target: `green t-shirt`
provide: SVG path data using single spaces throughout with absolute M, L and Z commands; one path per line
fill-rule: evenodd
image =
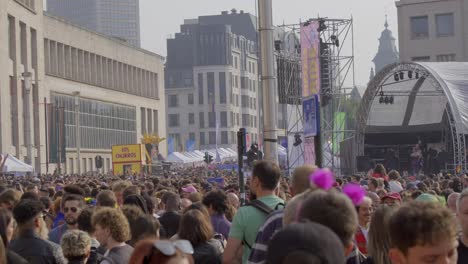
M 229 236 L 243 241 L 244 239 L 252 247 L 254 243 L 257 235 L 258 230 L 264 222 L 267 216 L 265 213 L 256 208 L 252 206 L 246 206 L 239 208 L 233 219 L 230 231 Z M 278 203 L 285 203 L 282 199 L 274 195 L 268 195 L 270 196 L 265 196 L 258 199 L 259 200 L 267 205 L 273 210 Z M 243 245 L 243 263 L 246 263 L 250 254 L 250 250 L 247 245 Z

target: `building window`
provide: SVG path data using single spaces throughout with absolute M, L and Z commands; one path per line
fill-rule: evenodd
M 221 113 L 220 111 L 220 116 L 221 122 L 220 126 L 223 127 L 227 127 L 227 112 L 223 111 Z
M 210 128 L 214 128 L 216 125 L 216 112 L 209 112 L 208 115 L 209 121 L 208 119 L 209 123 L 210 124 L 208 124 Z
M 193 105 L 194 103 L 194 96 L 191 92 L 189 95 L 188 93 L 188 103 L 189 105 Z
M 438 37 L 451 36 L 455 35 L 454 34 L 454 15 L 452 14 L 439 14 L 441 15 L 436 15 L 436 32 Z
M 209 133 L 209 144 L 211 145 L 215 145 L 216 143 L 217 138 L 216 137 L 216 132 L 212 131 L 210 132 Z
M 199 112 L 199 124 L 200 128 L 204 128 L 204 122 L 205 124 L 204 119 L 204 112 Z
M 207 144 L 205 142 L 205 133 L 204 132 L 200 132 L 200 139 L 199 143 L 200 141 L 200 146 Z
M 437 62 L 446 62 L 455 61 L 456 59 L 456 55 L 454 54 L 445 54 L 443 55 L 437 55 L 436 58 Z
M 226 104 L 226 98 L 227 94 L 226 85 L 226 73 L 224 72 L 220 72 L 219 75 L 219 90 L 220 104 Z
M 226 131 L 221 131 L 221 144 L 228 144 L 228 132 Z
M 188 121 L 189 125 L 191 125 L 195 124 L 195 118 L 194 113 L 189 113 L 188 116 Z
M 241 102 L 241 106 L 244 108 L 249 108 L 249 103 L 250 99 L 248 95 L 242 95 L 241 98 L 242 99 Z
M 168 115 L 169 123 L 169 127 L 178 127 L 179 125 L 179 114 L 170 114 Z
M 215 89 L 214 72 L 208 72 L 207 75 L 207 85 L 208 91 L 209 103 L 214 104 L 215 102 L 215 98 L 216 96 Z
M 412 38 L 418 39 L 421 38 L 427 38 L 429 35 L 428 16 L 419 16 L 417 17 L 411 17 L 411 24 Z
M 176 95 L 169 95 L 168 98 L 168 106 L 171 107 L 178 107 L 178 96 Z
M 237 69 L 238 67 L 238 60 L 237 56 L 234 56 L 234 68 Z
M 153 110 L 153 123 L 154 129 L 153 127 L 154 134 L 155 132 L 158 136 L 159 134 L 159 130 L 158 132 L 159 127 L 158 120 L 158 110 Z
M 199 103 L 200 105 L 204 104 L 204 91 L 203 93 L 204 86 L 203 75 L 204 74 L 200 73 L 198 75 L 198 93 Z
M 412 61 L 417 62 L 426 62 L 430 61 L 430 56 L 422 56 L 418 57 L 414 57 L 413 56 Z
M 196 141 L 195 134 L 196 133 L 190 132 L 189 135 L 189 140 L 192 141 Z
M 147 133 L 146 124 L 146 109 L 142 107 L 140 108 L 141 114 L 141 133 L 143 134 Z

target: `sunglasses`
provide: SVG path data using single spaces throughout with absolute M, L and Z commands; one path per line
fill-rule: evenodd
M 184 253 L 185 254 L 190 254 L 190 255 L 194 253 L 194 250 L 191 244 L 188 240 L 177 240 L 175 241 L 156 241 L 153 245 L 153 247 L 160 251 L 163 255 L 168 256 L 172 256 L 176 253 L 176 249 L 178 249 Z M 145 256 L 143 262 L 145 264 L 150 263 L 150 261 L 154 253 L 154 251 L 153 250 L 149 256 Z
M 64 213 L 68 213 L 70 210 L 72 213 L 76 213 L 78 210 L 78 208 L 76 207 L 72 207 L 68 208 L 70 207 L 66 207 L 63 209 Z

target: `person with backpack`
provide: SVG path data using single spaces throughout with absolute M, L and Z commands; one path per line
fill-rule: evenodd
M 254 166 L 251 179 L 250 190 L 257 198 L 239 209 L 234 217 L 229 234 L 227 245 L 223 257 L 223 263 L 228 264 L 236 262 L 240 257 L 239 251 L 242 247 L 242 263 L 246 263 L 248 259 L 253 244 L 254 244 L 258 229 L 265 221 L 269 213 L 276 209 L 284 207 L 284 201 L 275 195 L 275 190 L 278 186 L 281 175 L 281 171 L 278 165 L 269 161 L 261 161 Z

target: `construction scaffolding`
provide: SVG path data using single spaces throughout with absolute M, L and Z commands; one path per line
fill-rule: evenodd
M 318 18 L 309 20 L 305 23 L 315 21 L 319 23 L 320 45 L 320 79 L 321 85 L 320 90 L 321 114 L 321 151 L 314 151 L 322 154 L 322 166 L 332 169 L 337 176 L 341 175 L 340 156 L 340 143 L 354 137 L 356 130 L 347 128 L 346 123 L 346 112 L 344 108 L 345 101 L 349 99 L 352 90 L 355 86 L 353 19 L 339 19 Z M 296 77 L 302 75 L 300 54 L 301 50 L 299 42 L 294 50 L 281 47 L 277 52 L 278 87 L 280 98 L 280 103 L 284 103 L 283 112 L 286 117 L 284 126 L 288 140 L 288 169 L 304 164 L 304 143 L 302 145 L 304 121 L 302 110 L 302 104 L 301 81 L 296 82 Z M 278 26 L 291 31 L 296 37 L 299 32 L 301 24 L 285 25 Z M 292 137 L 294 143 L 290 145 Z

